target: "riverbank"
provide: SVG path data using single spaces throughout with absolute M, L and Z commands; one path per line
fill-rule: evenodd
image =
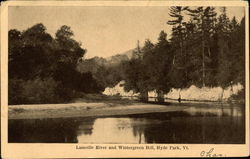
M 167 106 L 152 104 L 135 103 L 128 105 L 118 105 L 120 104 L 114 105 L 107 103 L 71 103 L 69 104 L 56 104 L 34 105 L 21 105 L 9 106 L 9 110 L 8 114 L 10 119 L 27 119 L 50 118 L 55 118 L 78 117 L 85 117 L 108 116 L 125 115 L 136 114 L 149 113 L 160 112 L 179 111 L 186 108 L 185 107 Z
M 10 105 L 8 113 L 9 119 L 30 119 L 53 118 L 57 118 L 80 117 L 90 117 L 111 116 L 128 115 L 135 114 L 154 113 L 159 112 L 163 112 L 180 111 L 188 108 L 192 106 L 200 106 L 204 107 L 209 106 L 221 106 L 221 103 L 167 103 L 170 105 L 163 105 L 151 103 L 129 102 L 131 103 L 119 102 L 115 102 L 82 102 L 78 103 L 60 104 L 46 104 L 24 105 Z M 222 104 L 226 106 L 228 104 Z

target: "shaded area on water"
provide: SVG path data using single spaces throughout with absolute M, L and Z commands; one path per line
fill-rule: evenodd
M 199 143 L 222 144 L 243 144 L 245 141 L 245 113 L 242 107 L 233 107 L 216 107 L 212 108 L 196 107 L 191 107 L 183 111 L 175 112 L 130 115 L 115 117 L 93 118 L 69 118 L 45 119 L 9 120 L 9 134 L 8 141 L 12 143 L 125 143 L 136 143 L 134 144 L 143 143 Z

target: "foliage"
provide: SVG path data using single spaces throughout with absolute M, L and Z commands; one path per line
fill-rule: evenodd
M 9 104 L 34 103 L 67 102 L 80 94 L 93 93 L 100 93 L 107 87 L 113 87 L 122 80 L 126 81 L 124 85 L 126 91 L 132 91 L 136 93 L 140 93 L 142 99 L 146 100 L 148 91 L 156 90 L 159 100 L 163 97 L 163 93 L 168 93 L 171 88 L 184 88 L 194 85 L 200 87 L 207 86 L 211 87 L 218 86 L 224 88 L 233 84 L 240 83 L 245 87 L 245 17 L 238 23 L 235 17 L 231 19 L 228 18 L 226 8 L 222 7 L 218 17 L 214 7 L 190 7 L 172 6 L 169 13 L 171 19 L 166 23 L 172 26 L 172 32 L 168 36 L 163 30 L 159 34 L 158 41 L 154 44 L 148 38 L 141 48 L 138 41 L 137 48 L 133 50 L 133 54 L 130 60 L 127 56 L 117 55 L 110 58 L 112 60 L 96 57 L 89 59 L 83 58 L 87 50 L 82 48 L 81 43 L 73 39 L 74 34 L 70 27 L 65 25 L 59 28 L 56 33 L 54 38 L 46 32 L 46 27 L 42 24 L 37 24 L 21 32 L 14 29 L 9 31 Z
M 161 31 L 157 43 L 153 44 L 149 39 L 146 40 L 144 45 L 142 48 L 138 47 L 134 54 L 133 58 L 124 65 L 124 72 L 125 88 L 127 91 L 131 90 L 141 94 L 155 89 L 159 96 L 163 93 L 167 93 L 171 88 L 184 88 L 194 84 L 199 87 L 206 86 L 214 87 L 215 86 L 220 86 L 224 88 L 235 83 L 241 83 L 244 87 L 244 78 L 245 70 L 244 65 L 245 61 L 245 19 L 244 17 L 239 25 L 235 17 L 231 21 L 227 16 L 225 7 L 221 7 L 221 13 L 218 17 L 214 7 L 190 7 L 172 6 L 169 14 L 172 18 L 166 23 L 173 26 L 169 41 L 167 38 L 167 34 Z M 185 15 L 189 18 L 184 19 Z
M 79 73 L 76 68 L 78 63 L 82 59 L 86 52 L 86 50 L 81 47 L 81 44 L 73 39 L 73 32 L 68 25 L 60 27 L 56 33 L 55 39 L 49 34 L 46 31 L 46 27 L 42 24 L 37 24 L 21 32 L 15 29 L 9 31 L 9 104 L 47 103 L 51 103 L 66 102 L 77 96 L 77 92 L 92 93 L 100 93 L 103 89 L 93 77 L 91 73 Z
M 10 104 L 37 104 L 51 102 L 58 102 L 58 98 L 59 98 L 56 93 L 57 86 L 57 82 L 55 81 L 51 78 L 44 79 L 36 78 L 37 79 L 30 80 L 24 81 L 26 80 L 16 79 L 11 79 L 9 82 L 9 98 Z

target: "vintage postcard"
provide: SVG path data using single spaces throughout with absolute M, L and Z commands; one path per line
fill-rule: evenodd
M 137 1 L 6 1 L 1 3 L 1 154 L 3 158 L 79 158 L 150 157 L 236 157 L 249 156 L 249 22 L 248 3 L 244 1 L 151 1 L 143 0 Z

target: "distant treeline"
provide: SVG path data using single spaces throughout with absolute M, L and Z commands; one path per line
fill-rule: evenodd
M 182 7 L 176 6 L 170 8 L 169 15 L 173 18 L 166 23 L 173 26 L 171 35 L 167 39 L 167 34 L 163 31 L 160 32 L 157 43 L 153 44 L 149 39 L 146 40 L 143 47 L 138 46 L 134 51 L 131 60 L 122 56 L 116 56 L 114 61 L 108 62 L 104 58 L 82 59 L 86 52 L 81 46 L 81 44 L 73 39 L 73 33 L 69 26 L 63 26 L 57 30 L 54 38 L 46 32 L 46 27 L 42 24 L 38 24 L 21 32 L 15 29 L 9 31 L 9 104 L 46 103 L 56 103 L 67 102 L 75 98 L 79 98 L 85 93 L 101 93 L 107 86 L 111 87 L 117 84 L 121 79 L 125 81 L 124 87 L 126 91 L 132 90 L 136 93 L 141 93 L 141 100 L 147 100 L 147 92 L 155 89 L 158 94 L 158 100 L 161 101 L 164 93 L 169 92 L 171 88 L 186 88 L 191 85 L 195 85 L 199 87 L 206 86 L 210 87 L 219 86 L 223 88 L 238 83 L 245 84 L 245 17 L 239 23 L 234 16 L 231 20 L 227 17 L 226 8 L 222 7 L 220 15 L 216 16 L 215 8 L 211 7 Z

